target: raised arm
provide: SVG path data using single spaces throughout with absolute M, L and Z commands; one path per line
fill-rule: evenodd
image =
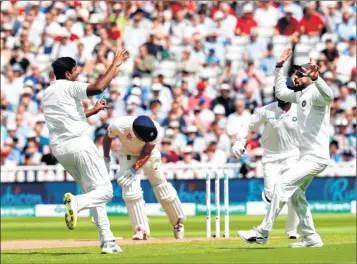
M 286 83 L 286 78 L 284 75 L 283 65 L 287 59 L 288 59 L 292 52 L 293 51 L 289 48 L 285 50 L 284 51 L 278 59 L 276 66 L 275 75 L 275 94 L 277 98 L 285 102 L 288 102 L 297 103 L 296 97 L 296 93 L 293 91 L 287 88 Z
M 97 79 L 95 83 L 88 85 L 87 90 L 87 97 L 91 96 L 96 95 L 101 93 L 107 88 L 110 83 L 115 77 L 117 75 L 117 71 L 120 65 L 129 57 L 128 52 L 124 49 L 120 50 L 117 50 L 114 59 L 112 63 L 104 73 L 102 76 Z
M 316 87 L 318 91 L 318 92 L 314 93 L 312 98 L 314 103 L 321 106 L 327 105 L 331 104 L 334 98 L 333 92 L 332 90 L 327 84 L 319 75 L 319 66 L 313 63 L 311 57 L 309 62 L 310 66 L 308 71 L 307 71 L 306 75 L 311 78 Z

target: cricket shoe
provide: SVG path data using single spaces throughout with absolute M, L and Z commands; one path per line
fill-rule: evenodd
M 299 248 L 318 247 L 323 247 L 323 242 L 318 234 L 313 234 L 302 238 L 299 242 L 291 243 L 290 243 L 288 247 L 291 248 Z
M 268 239 L 268 232 L 266 231 L 261 230 L 257 228 L 252 229 L 254 230 L 244 231 L 238 231 L 238 236 L 243 240 L 248 243 L 252 244 L 256 243 L 257 244 L 263 245 L 267 243 Z
M 178 219 L 178 220 L 175 226 L 174 227 L 174 235 L 175 239 L 183 239 L 184 237 L 184 225 L 181 219 Z
M 104 242 L 101 246 L 101 253 L 104 254 L 119 254 L 123 252 L 121 248 L 116 244 L 115 240 L 111 240 L 113 241 L 108 241 Z
M 135 233 L 132 238 L 132 240 L 147 240 L 147 236 L 146 231 L 141 228 L 142 227 L 138 226 L 136 231 L 135 232 Z
M 65 221 L 68 228 L 68 229 L 72 230 L 75 229 L 77 222 L 77 211 L 76 200 L 75 196 L 70 193 L 65 193 L 67 194 L 64 194 L 63 200 L 65 207 Z

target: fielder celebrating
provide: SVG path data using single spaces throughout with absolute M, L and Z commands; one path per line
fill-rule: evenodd
M 316 232 L 313 221 L 311 212 L 305 197 L 306 190 L 313 178 L 325 169 L 329 163 L 329 143 L 330 105 L 334 98 L 332 90 L 319 75 L 319 67 L 310 60 L 308 64 L 301 66 L 294 65 L 296 72 L 294 91 L 289 90 L 286 85 L 286 79 L 283 72 L 283 64 L 288 59 L 292 52 L 290 48 L 284 51 L 277 61 L 276 70 L 275 86 L 276 90 L 276 97 L 281 100 L 297 104 L 297 119 L 300 156 L 298 161 L 287 169 L 279 178 L 275 185 L 273 196 L 270 205 L 263 221 L 260 226 L 252 230 L 246 231 L 239 231 L 238 234 L 242 239 L 249 243 L 266 244 L 268 239 L 269 232 L 272 230 L 274 222 L 284 205 L 291 199 L 292 205 L 299 218 L 298 231 L 302 237 L 299 242 L 289 244 L 289 247 L 322 247 L 323 243 L 320 237 Z
M 84 209 L 91 209 L 95 221 L 100 232 L 101 252 L 105 254 L 122 253 L 121 249 L 116 243 L 113 234 L 110 229 L 110 225 L 105 208 L 105 204 L 112 199 L 113 193 L 111 182 L 102 155 L 92 141 L 87 135 L 88 124 L 86 118 L 97 111 L 92 111 L 84 112 L 81 101 L 91 96 L 100 94 L 105 90 L 116 75 L 119 67 L 128 57 L 128 54 L 124 49 L 116 52 L 115 57 L 112 63 L 101 77 L 93 84 L 83 83 L 76 81 L 79 71 L 74 60 L 69 57 L 62 57 L 57 59 L 52 65 L 56 80 L 45 90 L 43 100 L 45 119 L 49 129 L 51 146 L 54 154 L 58 160 L 76 181 L 79 185 L 83 194 L 75 196 L 70 193 L 64 194 L 64 202 L 66 210 L 65 219 L 67 227 L 72 230 L 76 227 L 77 221 L 77 214 Z
M 277 99 L 277 101 L 260 108 L 252 115 L 248 123 L 244 124 L 240 129 L 235 142 L 232 148 L 232 152 L 237 158 L 241 158 L 245 151 L 246 138 L 249 132 L 257 129 L 264 124 L 262 136 L 260 142 L 264 151 L 262 160 L 264 173 L 264 190 L 262 194 L 262 198 L 265 203 L 269 205 L 273 195 L 274 186 L 281 172 L 288 167 L 297 162 L 299 155 L 297 132 L 297 105 Z M 288 216 L 286 224 L 286 232 L 289 238 L 294 240 L 298 236 L 297 232 L 298 218 L 291 204 L 291 200 L 288 203 Z
M 143 194 L 140 184 L 140 180 L 136 175 L 138 170 L 142 168 L 153 187 L 154 192 L 157 199 L 161 204 L 169 218 L 171 223 L 174 227 L 174 235 L 176 239 L 182 239 L 184 235 L 184 228 L 183 221 L 185 217 L 182 206 L 176 191 L 171 184 L 167 182 L 160 167 L 161 163 L 161 155 L 156 145 L 160 140 L 162 136 L 162 130 L 159 124 L 151 119 L 147 116 L 141 116 L 135 117 L 131 116 L 127 116 L 116 119 L 108 128 L 108 130 L 104 137 L 103 144 L 104 158 L 109 172 L 110 157 L 109 156 L 111 143 L 113 138 L 118 137 L 121 143 L 118 153 L 119 157 L 120 169 L 119 176 L 117 180 L 121 186 L 123 191 L 122 195 L 126 205 L 134 233 L 133 240 L 145 240 L 150 234 L 148 219 L 145 212 Z

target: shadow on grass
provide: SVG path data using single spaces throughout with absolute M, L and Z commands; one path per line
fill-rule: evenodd
M 68 253 L 62 252 L 27 252 L 1 252 L 1 255 L 7 255 L 11 256 L 22 255 L 24 256 L 29 255 L 44 255 L 55 256 L 72 255 L 87 255 L 91 253 L 88 253 L 82 252 L 72 253 L 66 252 Z
M 277 249 L 274 247 L 260 247 L 244 248 L 228 247 L 217 247 L 214 249 L 229 250 L 245 251 L 254 250 L 266 250 Z

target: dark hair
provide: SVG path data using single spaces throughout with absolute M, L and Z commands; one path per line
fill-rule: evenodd
M 330 142 L 330 146 L 333 145 L 335 145 L 337 149 L 338 147 L 339 149 L 339 143 L 335 140 L 334 140 Z
M 66 72 L 70 72 L 71 73 L 73 68 L 76 66 L 76 61 L 70 57 L 61 57 L 57 59 L 52 63 L 52 64 L 54 75 L 55 75 L 57 80 L 62 79 L 66 79 L 65 74 Z

